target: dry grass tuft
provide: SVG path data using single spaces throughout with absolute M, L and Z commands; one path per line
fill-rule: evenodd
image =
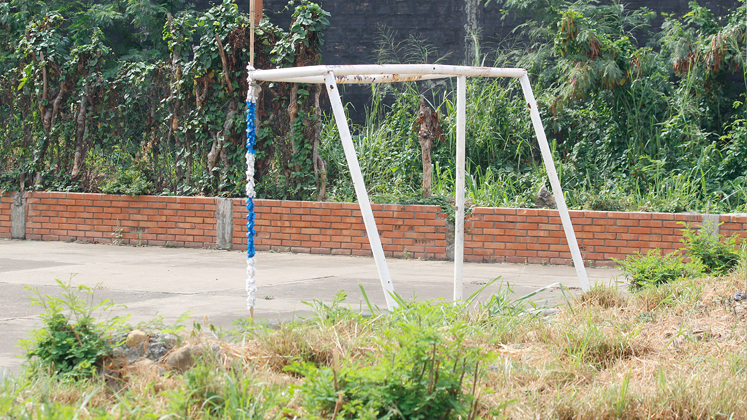
M 582 293 L 581 295 L 576 298 L 577 304 L 589 306 L 598 306 L 605 308 L 619 307 L 625 304 L 627 299 L 619 288 L 614 285 L 596 284 L 590 291 Z

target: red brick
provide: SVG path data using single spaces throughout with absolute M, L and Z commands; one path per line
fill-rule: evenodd
M 586 232 L 598 232 L 600 233 L 605 232 L 605 227 L 603 226 L 587 225 L 582 227 L 583 231 Z
M 649 228 L 642 228 L 644 227 L 639 228 L 631 227 L 629 231 L 633 234 L 649 234 L 651 233 L 651 229 Z
M 592 225 L 593 223 L 593 219 L 584 217 L 576 217 L 571 219 L 571 221 L 573 225 Z M 554 222 L 560 224 L 562 220 L 558 219 L 558 220 Z
M 617 220 L 615 219 L 605 219 L 599 218 L 601 219 L 594 219 L 592 224 L 596 225 L 613 226 L 617 224 Z
M 537 209 L 532 209 L 518 208 L 520 209 L 516 209 L 516 214 L 521 216 L 534 217 L 539 216 L 541 212 Z
M 629 219 L 644 220 L 648 220 L 652 219 L 651 213 L 633 212 L 628 214 Z
M 542 251 L 538 251 L 540 252 L 537 252 L 537 256 L 543 258 L 554 258 L 559 256 L 561 254 L 558 252 Z
M 602 246 L 599 246 L 595 247 L 595 252 L 608 253 L 614 253 L 618 252 L 618 247 Z
M 515 229 L 526 230 L 530 231 L 539 229 L 537 224 L 525 223 L 518 223 L 515 225 Z

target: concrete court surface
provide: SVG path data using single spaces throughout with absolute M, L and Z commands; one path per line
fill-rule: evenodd
M 0 378 L 20 371 L 22 350 L 17 345 L 18 341 L 37 325 L 41 307 L 31 305 L 29 286 L 37 288 L 43 294 L 57 295 L 60 289 L 54 279 L 95 287 L 95 295 L 127 306 L 113 313 L 118 315 L 131 314 L 130 324 L 148 321 L 160 314 L 166 323 L 171 323 L 188 310 L 192 320 L 200 322 L 207 316 L 210 323 L 230 328 L 233 320 L 249 316 L 244 288 L 246 263 L 245 251 L 227 251 L 204 249 L 116 246 L 110 245 L 8 240 L 0 240 Z M 329 303 L 339 289 L 348 292 L 346 302 L 355 310 L 366 308 L 358 284 L 363 286 L 370 300 L 381 308 L 386 306 L 373 258 L 264 252 L 257 255 L 257 296 L 255 317 L 282 321 L 309 315 L 310 307 L 301 302 L 316 299 Z M 491 280 L 502 277 L 480 295 L 484 299 L 510 284 L 514 296 L 519 297 L 545 286 L 558 282 L 572 290 L 580 290 L 574 267 L 509 264 L 464 263 L 464 294 L 465 298 Z M 387 259 L 396 292 L 406 299 L 451 299 L 453 295 L 453 262 Z M 613 282 L 622 277 L 618 270 L 586 268 L 591 284 Z M 562 293 L 559 287 L 537 296 L 541 302 L 556 300 Z

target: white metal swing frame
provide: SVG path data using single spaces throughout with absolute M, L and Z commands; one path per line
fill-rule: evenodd
M 589 282 L 570 217 L 526 70 L 518 68 L 499 68 L 419 64 L 415 65 L 395 64 L 382 65 L 311 66 L 265 70 L 255 70 L 250 65 L 248 77 L 250 85 L 260 81 L 325 84 L 329 97 L 354 185 L 372 251 L 387 304 L 388 309 L 392 310 L 397 304 L 392 295 L 394 288 L 373 214 L 340 96 L 338 84 L 388 83 L 457 77 L 457 161 L 454 272 L 453 300 L 463 300 L 464 215 L 466 94 L 466 77 L 510 77 L 519 79 L 530 113 L 561 220 L 582 290 L 589 291 Z

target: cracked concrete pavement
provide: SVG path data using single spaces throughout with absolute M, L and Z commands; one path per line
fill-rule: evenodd
M 26 287 L 36 287 L 41 294 L 59 295 L 60 289 L 54 279 L 97 288 L 95 295 L 127 306 L 114 311 L 114 315 L 132 314 L 129 323 L 147 322 L 160 315 L 165 323 L 173 323 L 188 310 L 192 320 L 202 322 L 207 316 L 210 323 L 230 328 L 234 320 L 249 316 L 244 288 L 246 261 L 244 252 L 198 249 L 122 246 L 10 240 L 0 240 L 0 374 L 0 378 L 20 372 L 23 351 L 16 344 L 39 324 L 40 307 L 31 305 L 32 292 Z M 329 303 L 339 289 L 349 294 L 345 301 L 357 310 L 365 305 L 358 285 L 363 285 L 371 302 L 382 308 L 386 306 L 373 258 L 264 252 L 257 255 L 258 300 L 255 311 L 256 318 L 284 320 L 307 316 L 310 308 L 302 302 L 318 299 Z M 494 278 L 502 278 L 482 292 L 485 298 L 510 284 L 515 296 L 522 296 L 539 288 L 558 282 L 574 291 L 579 288 L 574 267 L 510 264 L 464 263 L 464 296 L 468 296 Z M 453 262 L 387 259 L 396 292 L 406 298 L 451 300 L 453 286 Z M 618 270 L 587 268 L 591 284 L 612 282 L 622 276 Z M 538 295 L 536 299 L 553 301 L 562 295 L 558 288 Z

